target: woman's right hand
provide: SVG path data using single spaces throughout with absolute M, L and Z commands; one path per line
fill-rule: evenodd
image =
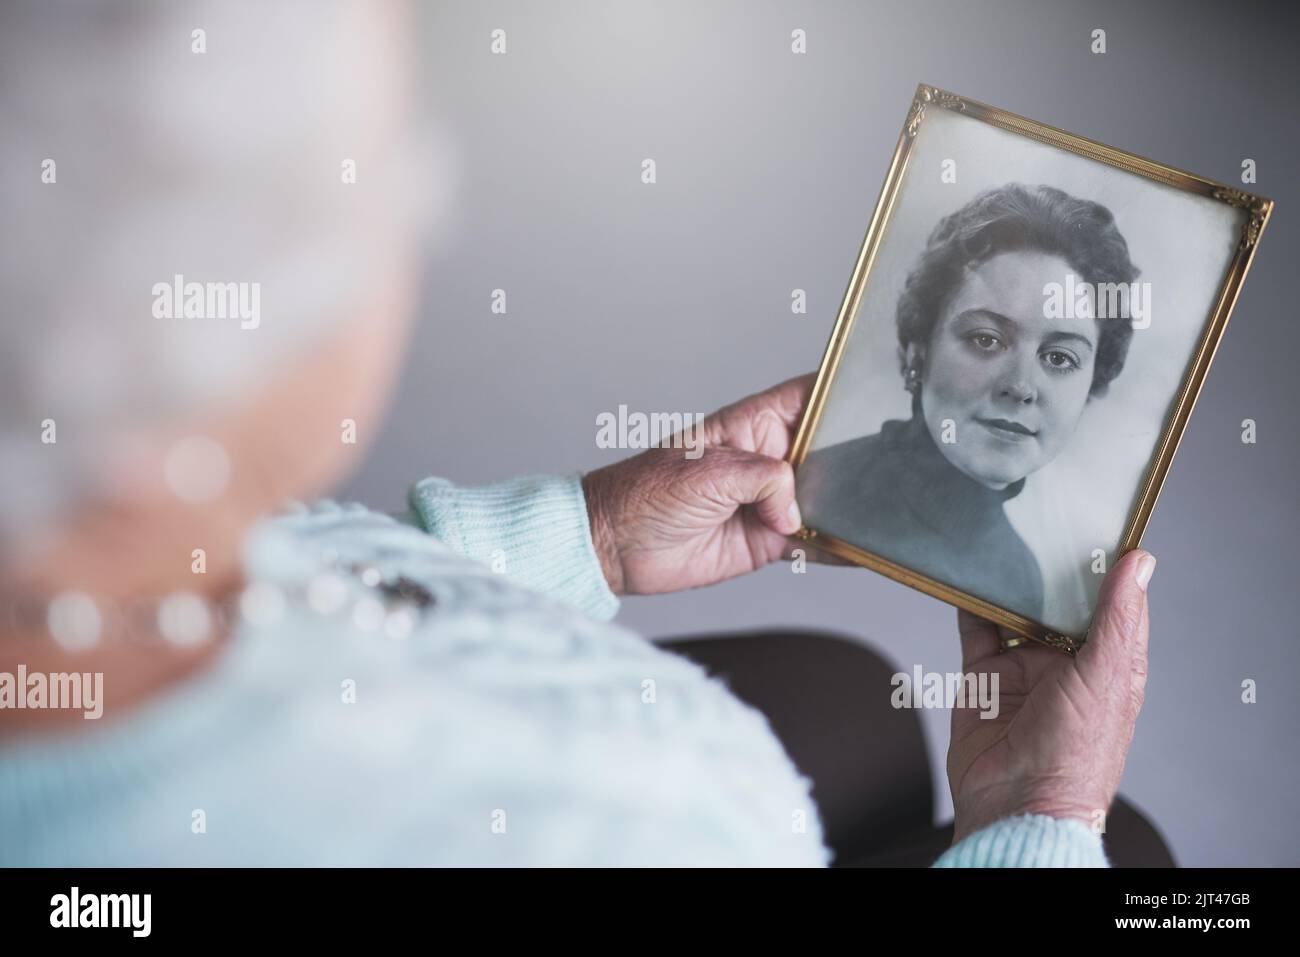
M 984 719 L 976 708 L 954 708 L 947 767 L 955 814 L 954 843 L 1004 817 L 1029 813 L 1079 819 L 1095 828 L 1102 824 L 1115 796 L 1144 695 L 1147 672 L 1149 619 L 1146 589 L 1155 565 L 1155 557 L 1139 549 L 1125 554 L 1105 578 L 1087 642 L 1075 658 L 1033 642 L 1000 652 L 1000 628 L 967 612 L 957 613 L 965 672 L 998 674 L 999 707 L 996 718 Z

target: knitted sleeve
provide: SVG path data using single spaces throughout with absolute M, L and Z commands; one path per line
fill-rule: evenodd
M 968 836 L 948 849 L 935 863 L 936 867 L 1110 867 L 1099 835 L 1081 820 L 1061 819 L 1043 815 L 1020 815 L 999 820 L 987 827 Z
M 603 620 L 613 619 L 620 602 L 609 588 L 595 552 L 580 474 L 561 476 L 530 475 L 476 487 L 458 486 L 443 478 L 429 477 L 412 486 L 409 501 L 424 529 L 456 551 L 484 563 L 518 583 L 560 599 L 592 617 Z

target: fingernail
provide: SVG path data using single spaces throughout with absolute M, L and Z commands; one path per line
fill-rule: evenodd
M 798 531 L 802 526 L 801 514 L 797 502 L 792 501 L 788 509 L 787 516 L 792 532 Z
M 1155 557 L 1149 553 L 1145 553 L 1138 562 L 1135 574 L 1136 585 L 1143 591 L 1146 591 L 1150 580 L 1154 572 L 1157 563 Z

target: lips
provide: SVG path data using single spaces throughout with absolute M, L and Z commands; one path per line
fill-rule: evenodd
M 977 418 L 976 420 L 991 430 L 1011 435 L 1018 435 L 1030 437 L 1035 436 L 1037 432 L 1020 423 L 1000 418 L 994 419 Z

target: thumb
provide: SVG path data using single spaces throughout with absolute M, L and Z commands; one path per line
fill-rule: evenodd
M 959 637 L 961 646 L 963 671 L 973 670 L 978 663 L 998 653 L 1000 646 L 1000 636 L 998 626 L 964 609 L 958 609 L 957 616 Z
M 727 450 L 726 456 L 717 456 L 723 449 L 712 449 L 716 466 L 722 469 L 721 489 L 736 505 L 753 505 L 762 522 L 778 534 L 789 535 L 798 531 L 802 522 L 795 496 L 794 473 L 790 464 L 783 459 L 737 450 Z
M 1079 672 L 1091 686 L 1101 686 L 1128 679 L 1139 703 L 1146 683 L 1149 633 L 1147 588 L 1156 563 L 1155 557 L 1140 548 L 1125 554 L 1106 577 L 1099 595 L 1098 604 L 1086 642 L 1078 657 Z

